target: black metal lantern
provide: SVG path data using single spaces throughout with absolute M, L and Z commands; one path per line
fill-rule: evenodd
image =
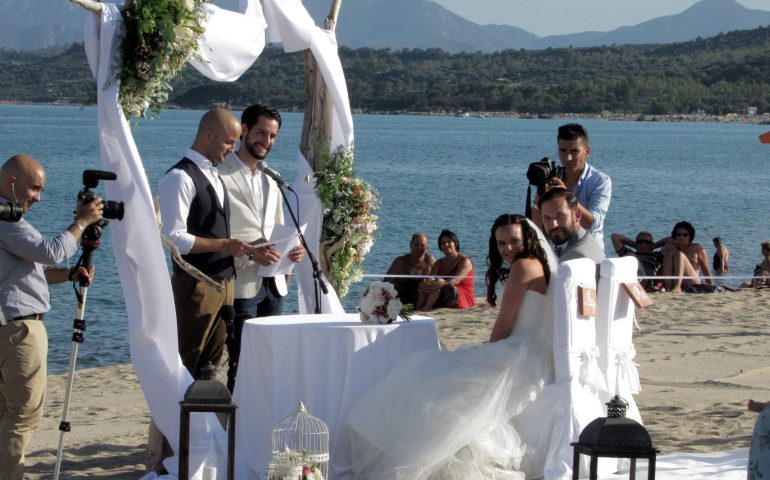
M 189 480 L 190 428 L 191 413 L 214 413 L 228 433 L 227 474 L 226 479 L 234 480 L 235 426 L 236 411 L 237 407 L 233 402 L 230 392 L 224 384 L 214 378 L 215 369 L 210 362 L 201 369 L 201 379 L 194 381 L 185 392 L 184 398 L 180 403 L 180 417 L 179 468 L 178 479 L 183 480 Z M 217 474 L 218 466 L 204 466 L 203 480 L 215 480 L 223 476 Z
M 636 458 L 648 458 L 648 480 L 654 480 L 656 456 L 659 450 L 653 447 L 650 435 L 644 427 L 636 421 L 625 417 L 625 413 L 628 407 L 628 403 L 616 394 L 607 404 L 608 408 L 608 416 L 596 418 L 585 427 L 579 437 L 579 442 L 570 444 L 574 447 L 573 470 L 573 480 L 577 480 L 579 476 L 580 454 L 584 454 L 590 457 L 589 480 L 597 480 L 598 457 L 630 458 L 630 479 L 635 480 Z

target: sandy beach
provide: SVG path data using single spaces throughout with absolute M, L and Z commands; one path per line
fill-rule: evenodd
M 660 293 L 653 295 L 654 305 L 636 312 L 639 329 L 634 334 L 643 391 L 636 398 L 645 424 L 662 453 L 722 451 L 749 445 L 755 415 L 746 410 L 747 399 L 770 400 L 770 350 L 767 346 L 767 336 L 770 331 L 770 289 L 710 294 L 682 294 Z M 110 367 L 77 371 L 69 416 L 73 431 L 65 434 L 61 478 L 120 479 L 139 478 L 144 472 L 149 413 L 132 365 Z M 45 416 L 39 430 L 33 436 L 27 455 L 27 479 L 51 478 L 55 462 L 67 375 L 51 375 Z M 449 349 L 486 340 L 496 314 L 496 309 L 477 307 L 466 311 L 440 310 L 433 312 L 443 344 Z

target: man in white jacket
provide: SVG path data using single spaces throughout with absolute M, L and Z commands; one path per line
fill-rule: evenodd
M 268 155 L 278 135 L 281 125 L 280 112 L 258 104 L 245 109 L 241 117 L 242 131 L 238 150 L 229 156 L 219 169 L 220 175 L 230 198 L 230 230 L 232 237 L 254 244 L 264 243 L 271 236 L 274 226 L 284 222 L 282 198 L 277 183 L 257 168 L 257 163 Z M 243 325 L 247 319 L 281 314 L 282 301 L 287 292 L 286 276 L 263 277 L 260 273 L 260 266 L 271 266 L 280 259 L 280 253 L 269 245 L 253 250 L 251 256 L 235 258 L 236 277 L 235 288 L 233 338 L 229 343 L 230 368 L 228 374 L 228 387 L 233 391 Z M 289 259 L 295 263 L 301 261 L 305 252 L 303 246 L 297 246 L 289 252 Z

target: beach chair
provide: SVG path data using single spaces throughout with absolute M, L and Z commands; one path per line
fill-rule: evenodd
M 514 421 L 527 449 L 522 466 L 529 476 L 543 475 L 546 480 L 567 480 L 572 478 L 573 450 L 570 443 L 577 442 L 582 429 L 595 418 L 605 416 L 601 393 L 606 391 L 606 383 L 598 364 L 599 351 L 596 342 L 595 316 L 581 316 L 578 307 L 578 286 L 596 288 L 596 266 L 590 259 L 579 259 L 564 262 L 559 265 L 554 287 L 554 380 L 545 386 L 541 395 L 520 414 Z M 615 459 L 602 459 L 599 464 L 599 473 L 604 474 L 615 472 Z M 581 476 L 588 476 L 587 461 L 581 461 Z
M 637 367 L 634 358 L 636 354 L 632 339 L 634 325 L 635 305 L 621 284 L 637 282 L 637 259 L 631 256 L 616 258 L 607 258 L 601 264 L 597 308 L 597 344 L 600 352 L 599 365 L 604 374 L 608 384 L 608 390 L 602 398 L 605 403 L 613 396 L 618 394 L 630 404 L 625 416 L 642 423 L 640 413 L 633 397 L 641 388 Z

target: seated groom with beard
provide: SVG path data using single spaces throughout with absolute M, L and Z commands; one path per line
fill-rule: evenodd
M 539 205 L 543 222 L 543 232 L 553 246 L 560 262 L 580 258 L 590 258 L 598 265 L 605 257 L 603 247 L 596 238 L 580 226 L 581 211 L 576 198 L 570 190 L 560 187 L 556 187 L 548 190 L 539 198 Z

